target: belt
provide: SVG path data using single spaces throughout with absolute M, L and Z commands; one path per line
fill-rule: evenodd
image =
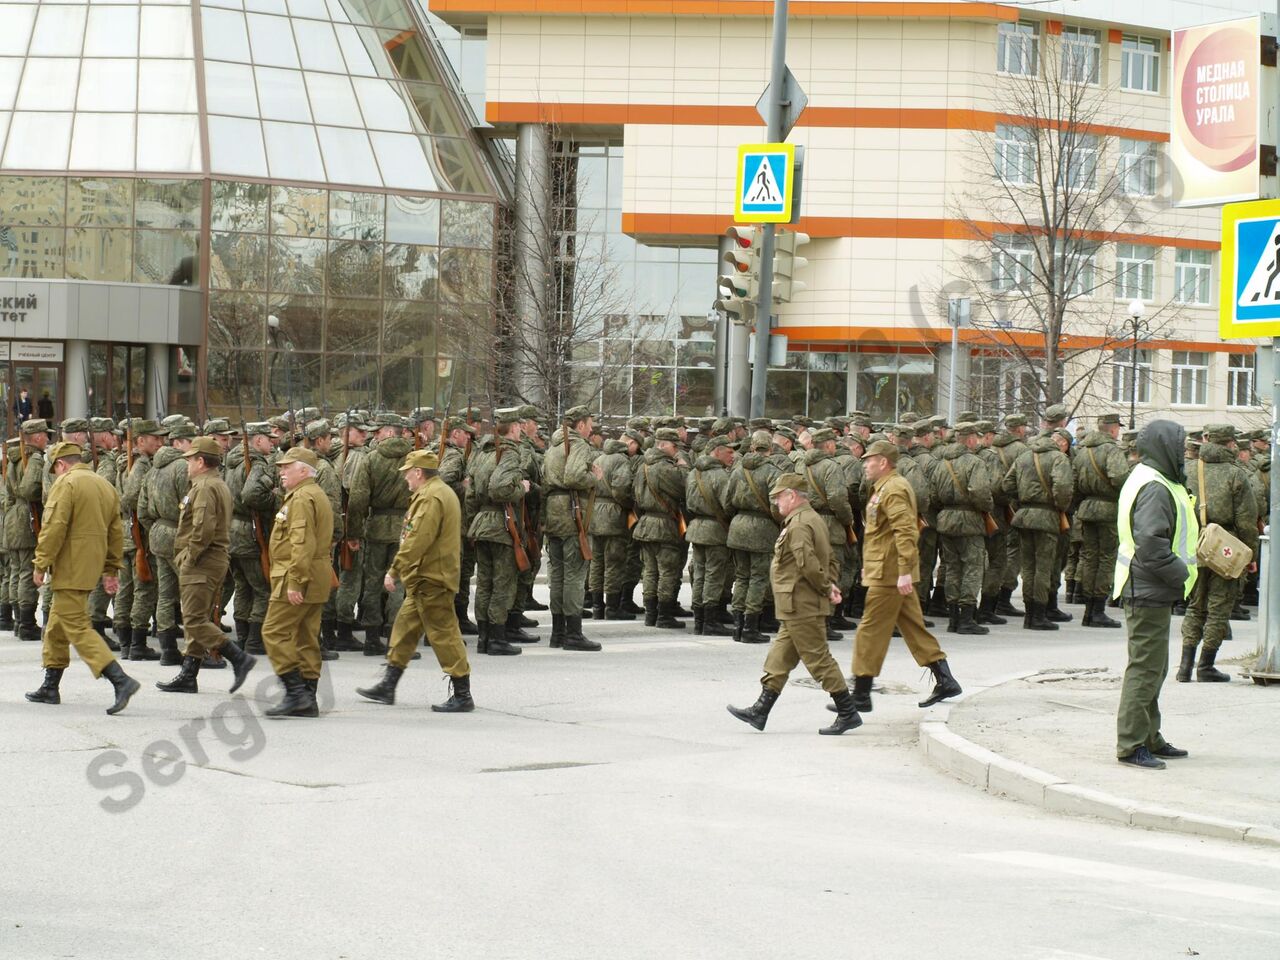
M 170 520 L 166 518 L 159 518 L 153 521 L 152 525 L 164 525 L 176 527 L 176 521 Z
M 371 514 L 375 516 L 384 515 L 402 515 L 407 512 L 407 508 L 379 508 L 371 511 Z

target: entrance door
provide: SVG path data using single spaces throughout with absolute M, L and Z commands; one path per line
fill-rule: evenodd
M 12 417 L 15 431 L 18 421 L 33 418 L 44 418 L 56 425 L 63 417 L 63 405 L 60 388 L 61 380 L 61 365 L 37 365 L 17 363 L 10 363 L 11 376 L 8 380 L 9 392 L 6 408 Z M 29 415 L 23 396 L 24 389 L 29 403 Z

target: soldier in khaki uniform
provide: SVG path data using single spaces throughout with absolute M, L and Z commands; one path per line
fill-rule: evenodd
M 126 675 L 99 635 L 93 630 L 88 617 L 88 596 L 101 577 L 107 593 L 114 593 L 118 585 L 117 575 L 122 562 L 122 524 L 118 497 L 110 485 L 83 463 L 83 449 L 77 444 L 57 443 L 48 453 L 56 475 L 45 506 L 43 522 L 33 561 L 33 584 L 39 588 L 48 576 L 52 595 L 50 616 L 45 630 L 42 657 L 45 674 L 43 686 L 25 696 L 30 702 L 60 703 L 59 682 L 69 662 L 69 645 L 74 647 L 96 677 L 105 676 L 113 686 L 116 700 L 106 713 L 115 714 L 124 709 L 141 684 Z
M 405 519 L 399 547 L 384 580 L 384 589 L 391 591 L 399 580 L 406 595 L 392 629 L 386 668 L 382 679 L 372 688 L 357 688 L 357 693 L 369 699 L 393 705 L 395 689 L 414 652 L 418 637 L 425 634 L 442 670 L 451 678 L 451 696 L 445 703 L 431 706 L 434 712 L 469 712 L 475 709 L 469 686 L 470 668 L 454 605 L 458 585 L 461 545 L 461 509 L 455 494 L 439 476 L 437 455 L 432 451 L 418 450 L 409 454 L 399 469 L 413 495 Z
M 924 707 L 962 692 L 951 674 L 945 654 L 926 627 L 915 583 L 920 581 L 916 495 L 910 484 L 896 470 L 900 450 L 890 441 L 874 441 L 868 448 L 862 457 L 867 475 L 872 485 L 865 512 L 865 533 L 862 546 L 862 580 L 867 589 L 864 612 L 855 637 L 853 697 L 858 710 L 871 711 L 871 690 L 874 678 L 880 673 L 895 626 L 918 664 L 931 670 L 936 683 L 931 695 L 919 704 Z
M 783 528 L 775 544 L 770 573 L 776 608 L 781 624 L 766 657 L 760 697 L 750 708 L 727 707 L 731 714 L 761 731 L 794 666 L 801 661 L 834 701 L 838 715 L 831 725 L 818 731 L 825 735 L 838 735 L 861 724 L 852 695 L 828 647 L 826 622 L 833 605 L 841 602 L 840 590 L 832 578 L 831 546 L 826 521 L 818 515 L 809 502 L 809 483 L 802 474 L 781 474 L 770 490 L 770 497 L 783 520 Z
M 190 484 L 181 502 L 174 541 L 174 557 L 180 584 L 186 648 L 179 674 L 170 682 L 159 682 L 155 685 L 164 692 L 197 693 L 197 677 L 204 657 L 218 650 L 233 665 L 234 677 L 230 692 L 237 691 L 256 662 L 256 658 L 243 652 L 235 642 L 225 637 L 216 622 L 221 593 L 229 565 L 230 528 L 233 509 L 230 491 L 221 477 L 222 448 L 213 437 L 200 437 L 183 454 Z
M 317 458 L 313 451 L 294 446 L 276 462 L 286 494 L 276 515 L 270 541 L 271 596 L 261 636 L 274 670 L 286 689 L 282 703 L 265 711 L 266 716 L 318 716 L 315 694 L 322 665 L 318 634 L 322 610 L 330 592 L 333 573 L 330 557 L 333 517 L 328 498 L 315 481 Z

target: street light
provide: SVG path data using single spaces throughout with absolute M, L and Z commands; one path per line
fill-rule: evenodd
M 1136 429 L 1136 398 L 1138 390 L 1138 358 L 1137 347 L 1142 319 L 1145 313 L 1145 304 L 1141 299 L 1133 298 L 1128 305 L 1128 312 L 1132 325 L 1131 364 L 1131 392 L 1130 415 L 1130 430 Z

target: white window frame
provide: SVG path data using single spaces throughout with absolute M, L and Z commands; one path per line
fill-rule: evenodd
M 1208 401 L 1208 384 L 1211 359 L 1211 353 L 1198 351 L 1173 351 L 1171 362 L 1171 403 L 1175 406 L 1206 406 Z M 1203 363 L 1197 362 L 1197 358 L 1203 358 Z
M 1232 409 L 1255 408 L 1260 406 L 1256 390 L 1257 382 L 1257 353 L 1229 353 L 1228 357 L 1227 380 L 1227 406 Z M 1248 402 L 1240 403 L 1241 398 Z
M 1209 306 L 1213 304 L 1212 274 L 1213 270 L 1213 252 L 1186 248 L 1175 248 L 1174 269 L 1175 302 L 1188 305 Z
M 1157 191 L 1159 163 L 1159 148 L 1155 142 L 1135 139 L 1121 138 L 1118 143 L 1118 171 L 1122 193 L 1131 196 L 1154 197 Z
M 1131 400 L 1133 365 L 1131 351 L 1127 348 L 1114 351 L 1111 362 L 1112 372 L 1111 401 L 1120 404 L 1130 404 L 1136 402 Z M 1151 400 L 1153 350 L 1140 348 L 1137 350 L 1138 392 L 1136 404 L 1149 404 Z
M 1127 301 L 1135 299 L 1150 301 L 1154 299 L 1156 258 L 1158 253 L 1154 246 L 1125 243 L 1117 243 L 1116 248 L 1116 271 L 1115 275 L 1116 299 Z
M 1124 34 L 1121 43 L 1121 67 L 1120 86 L 1123 90 L 1158 94 L 1160 90 L 1162 41 L 1156 38 Z
M 1100 138 L 1094 134 L 1079 134 L 1068 131 L 1063 131 L 1058 133 L 1059 141 L 1059 160 L 1061 167 L 1059 173 L 1059 186 L 1064 189 L 1078 191 L 1090 191 L 1096 188 Z
M 1061 37 L 1061 79 L 1070 82 L 1093 84 L 1098 84 L 1100 80 L 1101 48 L 1101 32 L 1096 29 L 1077 26 L 1063 26 Z
M 997 73 L 1018 76 L 1037 76 L 1039 68 L 1039 22 L 1021 20 L 1014 23 L 999 23 L 997 34 L 996 65 Z
M 992 252 L 992 289 L 998 292 L 1005 292 L 1016 289 L 1025 289 L 1033 276 L 1036 255 L 1034 245 L 1025 235 L 1012 234 L 998 236 Z
M 998 178 L 1007 183 L 1018 185 L 1028 185 L 1034 182 L 1036 169 L 1036 139 L 1034 131 L 1029 127 L 1011 124 L 997 124 L 995 130 L 995 171 Z
M 1069 251 L 1064 251 L 1056 254 L 1056 271 L 1061 275 L 1078 263 L 1079 268 L 1069 289 L 1064 290 L 1066 296 L 1074 298 L 1091 296 L 1095 286 L 1095 276 L 1097 247 L 1080 245 Z

